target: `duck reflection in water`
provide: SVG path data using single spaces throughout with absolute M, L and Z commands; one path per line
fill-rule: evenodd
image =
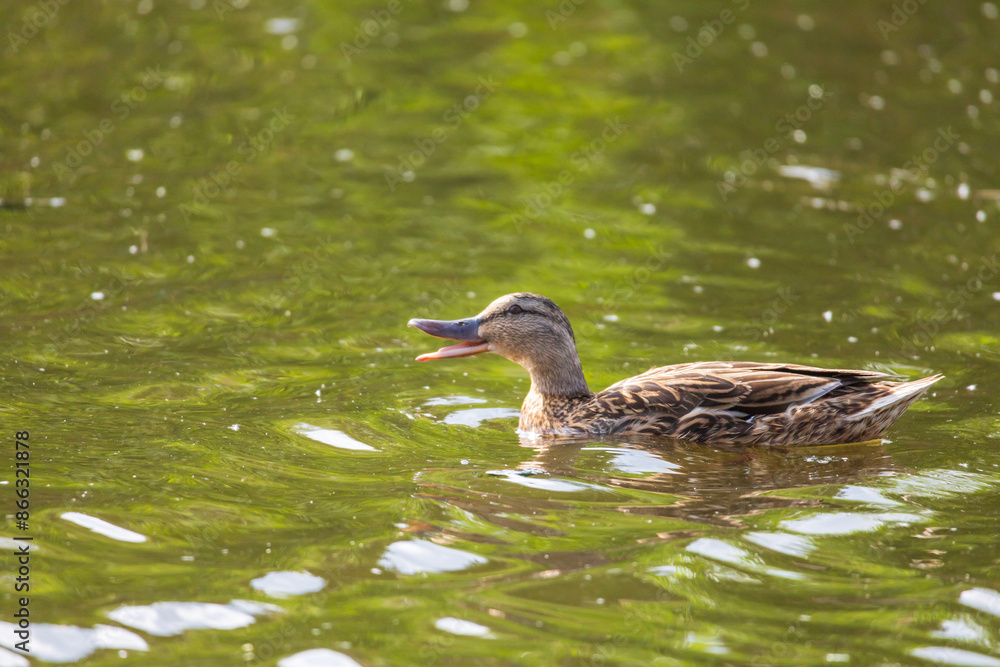
M 838 486 L 902 473 L 880 441 L 845 445 L 804 448 L 777 448 L 717 447 L 653 437 L 549 437 L 521 436 L 521 446 L 531 455 L 518 464 L 507 469 L 478 473 L 470 480 L 467 469 L 431 469 L 418 472 L 415 479 L 421 490 L 415 495 L 445 503 L 475 517 L 485 526 L 550 537 L 568 530 L 547 520 L 541 523 L 531 518 L 564 515 L 569 522 L 583 506 L 595 511 L 666 517 L 692 522 L 690 528 L 671 533 L 652 533 L 648 539 L 664 541 L 698 533 L 710 525 L 738 528 L 752 527 L 753 516 L 772 509 L 816 507 L 825 504 L 823 497 L 788 497 L 770 492 L 829 484 Z M 419 532 L 431 531 L 447 541 L 455 538 L 494 541 L 482 534 L 470 536 L 462 530 L 428 523 Z
M 819 505 L 820 500 L 782 497 L 768 492 L 825 484 L 847 484 L 868 478 L 890 476 L 901 472 L 880 441 L 808 448 L 748 448 L 744 446 L 706 446 L 698 443 L 639 436 L 597 440 L 585 438 L 544 438 L 522 435 L 521 446 L 533 451 L 533 456 L 517 466 L 518 473 L 546 478 L 567 478 L 619 488 L 678 496 L 679 500 L 656 507 L 621 507 L 622 511 L 657 514 L 708 523 L 741 526 L 745 524 L 744 517 L 771 508 Z

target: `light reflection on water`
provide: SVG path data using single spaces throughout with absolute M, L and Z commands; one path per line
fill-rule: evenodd
M 108 612 L 108 617 L 127 626 L 138 629 L 153 635 L 162 636 L 177 635 L 191 629 L 207 629 L 230 630 L 255 623 L 255 610 L 257 614 L 265 612 L 261 607 L 251 611 L 244 611 L 245 605 L 238 606 L 209 603 L 168 601 L 141 606 L 123 606 Z
M 94 532 L 122 542 L 141 543 L 147 540 L 146 536 L 134 532 L 115 525 L 101 519 L 77 512 L 67 512 L 60 515 L 60 518 L 89 529 Z
M 816 548 L 814 543 L 808 538 L 787 533 L 777 532 L 766 532 L 752 531 L 742 535 L 743 539 L 776 552 L 794 556 L 805 557 Z
M 791 519 L 780 522 L 781 527 L 792 532 L 810 535 L 844 535 L 859 532 L 873 532 L 886 525 L 908 525 L 928 520 L 928 517 L 902 513 L 860 514 L 854 514 L 835 512 L 808 515 L 802 518 Z
M 284 658 L 278 661 L 278 667 L 361 667 L 359 663 L 346 654 L 324 648 L 306 650 Z
M 477 555 L 423 540 L 409 540 L 390 544 L 377 563 L 380 567 L 406 575 L 447 572 L 455 571 L 486 563 L 487 559 Z
M 114 649 L 138 651 L 148 651 L 149 647 L 146 641 L 139 635 L 119 627 L 102 624 L 97 624 L 92 628 L 41 623 L 34 623 L 31 627 L 31 636 L 29 644 L 33 657 L 48 662 L 74 662 L 84 659 L 99 649 Z M 14 633 L 16 625 L 3 621 L 0 625 L 0 645 L 13 649 L 18 640 Z M 0 659 L 1 664 L 24 665 L 30 664 L 20 656 L 4 652 Z
M 312 439 L 341 449 L 365 451 L 378 451 L 373 447 L 361 442 L 340 431 L 332 429 L 325 429 L 302 423 L 295 426 L 298 432 Z
M 520 416 L 519 410 L 511 408 L 472 408 L 453 412 L 447 415 L 443 421 L 444 424 L 451 425 L 458 425 L 472 427 L 477 427 L 485 421 L 495 419 L 506 419 Z
M 306 572 L 295 572 L 284 571 L 280 572 L 270 572 L 262 577 L 253 580 L 249 583 L 253 588 L 273 597 L 281 598 L 312 593 L 323 589 L 327 582 L 322 578 Z
M 1000 595 L 997 591 L 980 588 L 975 588 L 961 592 L 959 597 L 959 601 L 966 606 L 983 611 L 997 617 L 1000 617 Z
M 465 636 L 472 636 L 491 639 L 495 638 L 488 627 L 473 622 L 452 617 L 445 617 L 435 621 L 435 626 L 440 630 L 453 634 Z

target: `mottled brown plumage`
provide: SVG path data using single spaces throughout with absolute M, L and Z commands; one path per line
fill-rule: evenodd
M 893 376 L 873 371 L 824 369 L 790 364 L 743 362 L 695 362 L 655 368 L 594 393 L 588 389 L 578 357 L 572 328 L 564 313 L 550 300 L 537 294 L 515 293 L 499 298 L 476 317 L 458 321 L 411 320 L 409 324 L 433 335 L 464 342 L 418 357 L 418 361 L 471 355 L 491 350 L 527 368 L 533 384 L 521 408 L 520 427 L 525 432 L 544 434 L 648 434 L 706 443 L 737 443 L 767 445 L 809 445 L 857 442 L 878 438 L 941 374 L 911 382 L 885 382 Z

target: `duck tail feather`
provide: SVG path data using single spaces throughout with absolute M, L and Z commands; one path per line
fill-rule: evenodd
M 865 417 L 901 403 L 911 403 L 928 389 L 932 385 L 944 377 L 943 373 L 909 382 L 900 383 L 887 386 L 885 395 L 873 401 L 858 412 L 850 414 L 845 418 L 852 420 Z

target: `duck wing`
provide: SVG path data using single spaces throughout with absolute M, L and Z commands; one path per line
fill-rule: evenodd
M 872 371 L 825 369 L 789 364 L 773 364 L 749 362 L 698 362 L 656 368 L 613 385 L 595 396 L 593 404 L 604 416 L 611 432 L 626 430 L 647 430 L 673 433 L 678 437 L 693 435 L 692 431 L 723 431 L 735 435 L 745 431 L 756 416 L 781 413 L 794 406 L 808 404 L 828 395 L 841 393 L 848 387 L 894 376 Z

